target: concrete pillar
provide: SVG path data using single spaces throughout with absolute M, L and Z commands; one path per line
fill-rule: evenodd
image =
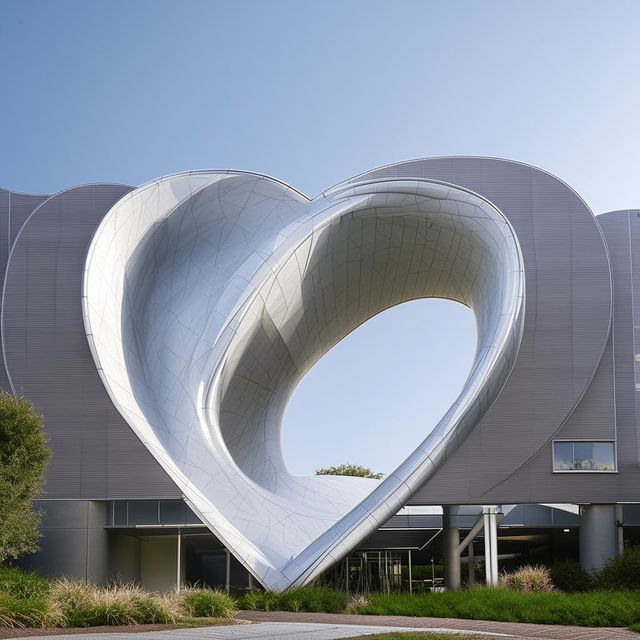
M 446 589 L 452 591 L 459 590 L 461 585 L 460 556 L 459 548 L 460 542 L 459 528 L 452 525 L 452 506 L 443 506 L 443 548 L 444 582 Z
M 600 569 L 607 559 L 616 555 L 618 546 L 616 520 L 616 504 L 590 504 L 582 506 L 581 511 L 580 540 L 580 562 L 583 569 L 589 571 Z

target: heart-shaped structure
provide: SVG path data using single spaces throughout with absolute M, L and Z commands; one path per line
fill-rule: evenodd
M 261 175 L 235 171 L 202 171 L 163 177 L 129 192 L 108 212 L 94 235 L 86 258 L 83 287 L 84 322 L 92 354 L 110 398 L 136 434 L 180 488 L 191 507 L 264 586 L 278 590 L 306 583 L 336 561 L 398 510 L 462 443 L 497 397 L 515 362 L 523 330 L 525 277 L 521 247 L 508 218 L 487 199 L 460 186 L 412 176 L 353 179 L 311 200 L 283 183 Z M 474 364 L 460 395 L 438 425 L 392 474 L 380 481 L 341 477 L 292 477 L 287 470 L 280 448 L 280 424 L 286 404 L 299 379 L 335 344 L 374 315 L 394 305 L 422 297 L 448 298 L 470 306 L 478 324 L 478 345 Z

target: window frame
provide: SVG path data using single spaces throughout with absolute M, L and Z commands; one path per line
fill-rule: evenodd
M 556 474 L 618 474 L 617 446 L 617 440 L 612 438 L 606 439 L 578 438 L 560 438 L 552 440 L 551 444 L 552 458 L 552 472 Z M 613 456 L 614 468 L 610 470 L 584 469 L 556 469 L 555 452 L 555 444 L 564 442 L 567 443 L 611 443 L 613 446 Z

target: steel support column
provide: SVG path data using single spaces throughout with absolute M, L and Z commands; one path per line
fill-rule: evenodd
M 443 553 L 444 575 L 444 582 L 446 589 L 452 591 L 460 589 L 461 584 L 460 563 L 460 551 L 459 553 L 460 539 L 459 528 L 452 525 L 453 508 L 450 506 L 443 506 Z
M 483 512 L 484 524 L 485 570 L 486 582 L 488 586 L 498 586 L 498 561 L 497 538 L 497 522 L 498 508 L 495 506 L 483 506 Z

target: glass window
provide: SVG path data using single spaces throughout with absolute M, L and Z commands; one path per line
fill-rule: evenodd
M 128 501 L 128 525 L 154 525 L 159 524 L 158 519 L 158 501 Z
M 113 525 L 120 526 L 125 526 L 128 524 L 127 519 L 127 501 L 116 501 L 112 503 L 113 505 Z
M 614 448 L 612 442 L 598 442 L 594 444 L 594 462 L 596 470 L 604 470 L 609 471 L 615 469 Z
M 615 471 L 615 455 L 613 442 L 597 442 L 577 441 L 573 442 L 563 441 L 553 442 L 554 471 Z
M 573 443 L 569 442 L 556 442 L 554 445 L 554 468 L 557 470 L 573 470 Z
M 160 522 L 163 524 L 199 524 L 200 520 L 183 501 L 160 501 Z
M 576 442 L 574 445 L 574 470 L 594 470 L 593 457 L 593 443 L 589 442 Z

